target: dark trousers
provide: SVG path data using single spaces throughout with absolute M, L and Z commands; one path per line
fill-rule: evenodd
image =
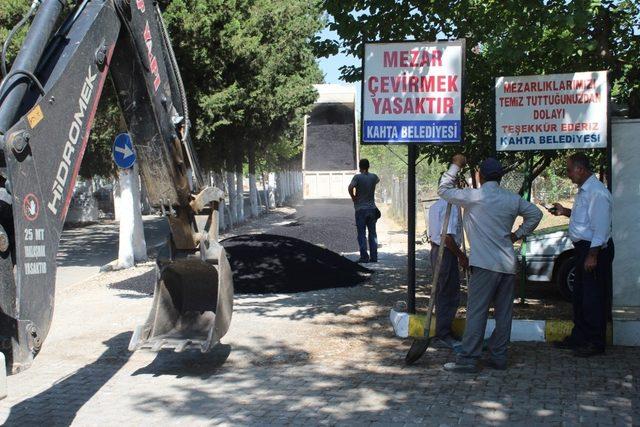
M 357 232 L 357 237 L 360 253 L 360 259 L 370 259 L 376 262 L 377 258 L 377 244 L 376 221 L 377 221 L 375 209 L 361 209 L 355 211 L 355 217 Z M 370 257 L 367 251 L 367 242 L 366 231 L 368 231 L 368 238 Z
M 452 335 L 452 324 L 459 306 L 460 300 L 460 290 L 459 269 L 457 257 L 445 246 L 442 258 L 436 292 L 436 298 L 435 302 L 436 312 L 436 336 L 443 338 Z M 431 243 L 431 260 L 432 272 L 435 272 L 435 265 L 438 257 L 439 245 Z
M 606 346 L 606 326 L 611 308 L 610 301 L 610 294 L 612 279 L 612 263 L 615 251 L 613 241 L 609 240 L 606 248 L 600 250 L 598 254 L 597 265 L 594 271 L 588 273 L 584 268 L 584 263 L 589 252 L 591 242 L 585 241 L 574 242 L 576 261 L 575 278 L 573 292 L 573 317 L 574 325 L 571 336 L 572 341 L 577 345 L 591 344 L 602 349 Z

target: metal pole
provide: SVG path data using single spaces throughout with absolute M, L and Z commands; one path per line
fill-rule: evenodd
M 520 296 L 519 304 L 526 305 L 526 299 L 525 292 L 527 273 L 526 274 L 527 266 L 526 254 L 527 242 L 526 235 L 522 240 L 521 251 L 521 266 L 522 264 L 519 290 Z M 531 178 L 533 162 L 533 155 L 529 152 L 526 163 L 524 175 L 526 186 L 525 194 L 523 194 L 523 198 L 529 202 L 531 199 L 532 180 Z
M 408 145 L 408 166 L 407 205 L 407 218 L 408 240 L 408 261 L 407 265 L 408 285 L 408 311 L 412 314 L 416 313 L 415 304 L 415 226 L 416 214 L 415 216 L 416 202 L 416 169 L 417 147 L 413 144 Z

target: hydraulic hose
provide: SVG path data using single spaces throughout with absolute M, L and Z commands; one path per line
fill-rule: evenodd
M 179 95 L 182 106 L 185 125 L 185 129 L 183 133 L 183 142 L 185 142 L 189 131 L 190 124 L 188 106 L 184 86 L 172 46 L 160 9 L 156 2 L 156 10 L 160 24 L 163 40 L 167 49 L 173 74 L 174 74 L 178 88 Z
M 48 0 L 40 5 L 18 54 L 12 65 L 12 69 L 33 73 L 41 59 L 46 46 L 54 31 L 57 20 L 65 6 L 64 0 Z M 29 83 L 16 82 L 16 79 L 25 78 L 18 75 L 8 75 L 5 82 L 11 89 L 2 94 L 3 98 L 0 108 L 0 130 L 5 131 L 11 127 L 15 120 L 15 116 L 19 110 Z
M 178 88 L 179 95 L 182 106 L 182 113 L 184 117 L 184 129 L 182 137 L 182 141 L 188 156 L 195 179 L 199 188 L 204 186 L 204 180 L 201 173 L 199 165 L 189 141 L 188 137 L 190 129 L 190 123 L 188 105 L 183 82 L 169 36 L 158 4 L 156 2 L 156 10 L 160 26 L 162 38 L 168 53 L 170 65 L 176 81 Z
M 6 60 L 6 56 L 7 50 L 12 40 L 15 35 L 24 24 L 34 15 L 40 4 L 40 0 L 33 0 L 30 9 L 25 13 L 21 19 L 12 29 L 9 33 L 3 45 L 0 61 L 1 69 L 3 78 L 7 75 Z

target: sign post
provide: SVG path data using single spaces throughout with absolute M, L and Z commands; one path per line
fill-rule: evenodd
M 118 268 L 128 268 L 133 266 L 135 262 L 147 260 L 147 250 L 144 235 L 144 229 L 141 212 L 139 180 L 137 170 L 135 166 L 136 157 L 131 138 L 127 132 L 117 135 L 113 143 L 112 150 L 113 159 L 118 168 L 118 177 L 119 191 L 116 196 L 120 203 L 115 203 L 116 218 L 119 219 L 119 240 L 118 259 L 115 265 Z
M 407 307 L 410 314 L 415 314 L 415 290 L 416 292 L 415 272 L 416 268 L 415 263 L 415 246 L 416 224 L 416 172 L 417 148 L 415 144 L 408 145 L 408 165 L 407 205 L 408 209 L 407 218 L 407 232 L 408 236 L 407 259 L 407 286 L 408 292 Z
M 408 286 L 408 312 L 415 314 L 415 222 L 416 200 L 415 175 L 418 147 L 414 144 L 438 144 L 461 143 L 463 139 L 463 87 L 465 48 L 464 39 L 455 41 L 437 42 L 419 42 L 413 41 L 365 43 L 365 53 L 363 57 L 362 102 L 361 104 L 362 144 L 408 144 L 408 246 L 407 250 Z

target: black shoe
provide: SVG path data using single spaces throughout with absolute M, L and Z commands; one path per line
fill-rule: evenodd
M 564 340 L 560 341 L 554 341 L 552 344 L 555 348 L 560 349 L 574 350 L 577 346 L 576 345 L 571 338 L 572 337 L 567 337 Z
M 368 259 L 364 258 L 360 258 L 355 262 L 360 263 L 368 263 L 371 261 Z
M 497 362 L 491 359 L 487 359 L 489 360 L 485 360 L 483 366 L 489 368 L 496 370 L 500 370 L 503 371 L 507 369 L 507 363 L 505 362 Z
M 589 357 L 597 355 L 605 354 L 605 349 L 590 343 L 585 345 L 577 347 L 573 350 L 573 355 L 577 357 Z
M 372 258 L 368 261 L 371 263 L 376 263 L 379 261 L 376 259 Z
M 438 336 L 432 340 L 434 348 L 445 348 L 455 350 L 455 348 L 461 345 L 461 342 L 450 335 L 442 337 Z

